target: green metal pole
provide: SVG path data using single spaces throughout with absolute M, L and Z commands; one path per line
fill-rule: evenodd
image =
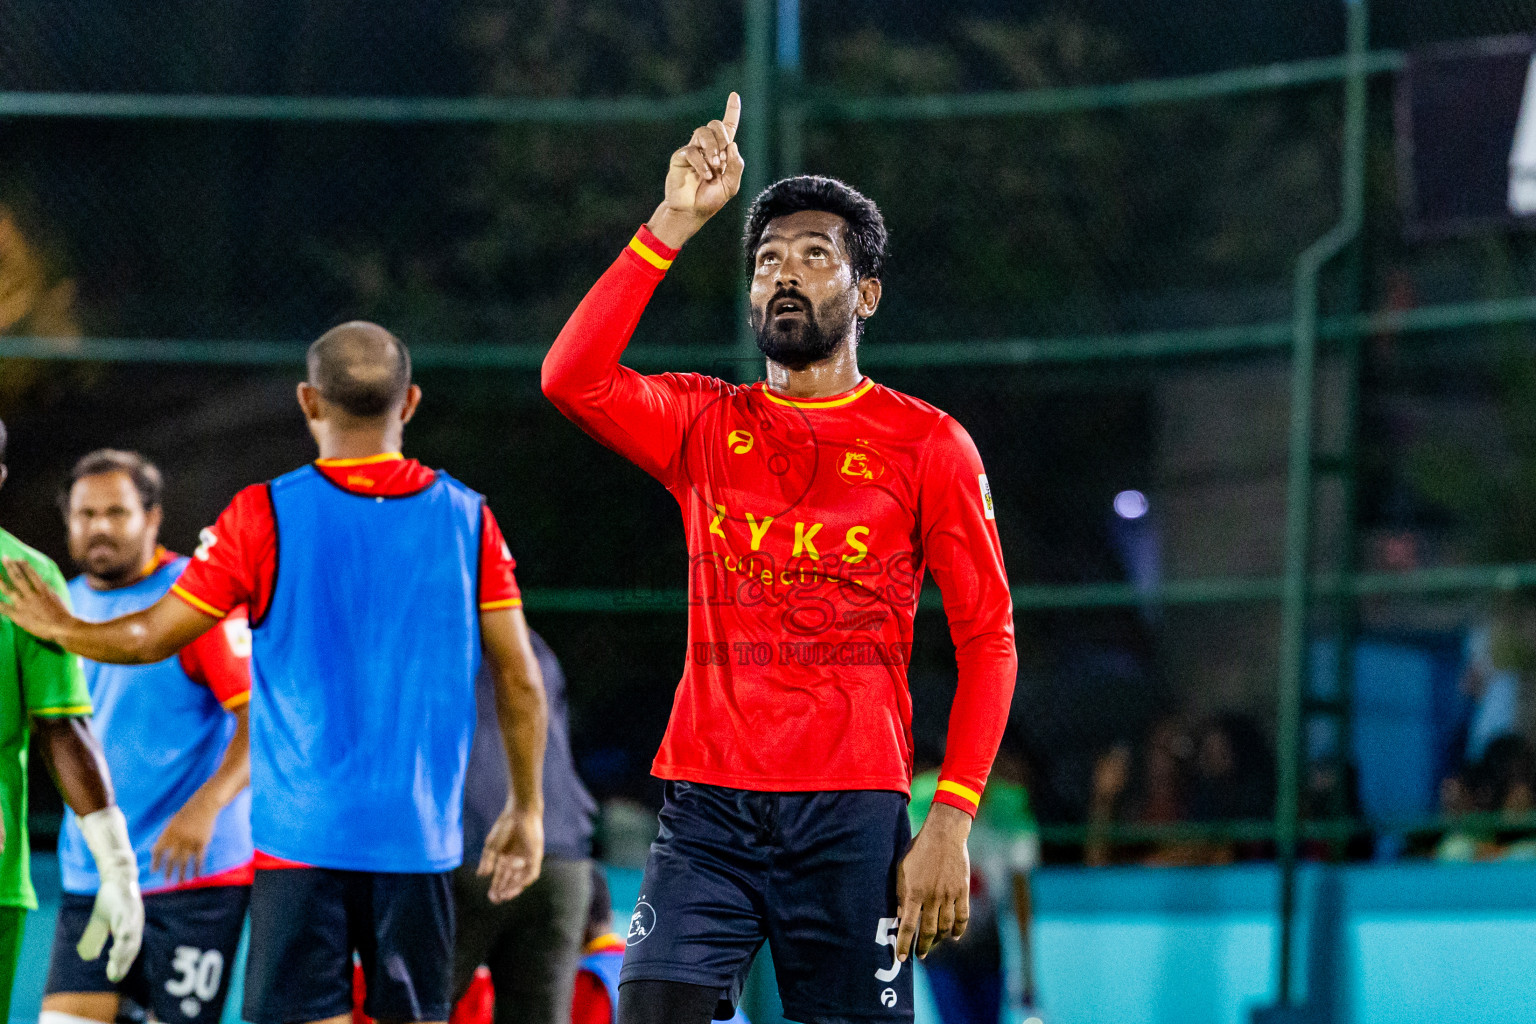
M 927 342 L 884 342 L 861 353 L 860 364 L 884 368 L 927 369 L 948 366 L 994 366 L 1057 365 L 1268 353 L 1292 346 L 1295 322 L 1286 320 L 1220 327 L 1052 338 L 962 339 Z M 108 362 L 213 365 L 302 365 L 308 343 L 301 340 L 244 339 L 2 336 L 0 340 L 0 357 L 72 362 Z M 1482 300 L 1325 318 L 1316 323 L 1320 341 L 1346 340 L 1357 335 L 1391 333 L 1409 340 L 1454 330 L 1505 324 L 1536 324 L 1536 295 L 1507 299 Z M 412 364 L 420 368 L 538 370 L 548 345 L 489 343 L 442 344 L 412 339 Z M 706 368 L 719 363 L 719 348 L 713 345 L 635 345 L 625 352 L 626 365 L 661 369 Z
M 1322 268 L 1357 237 L 1363 217 L 1367 68 L 1364 60 L 1369 25 L 1365 0 L 1347 2 L 1348 36 L 1342 179 L 1342 208 L 1340 221 L 1299 256 L 1294 276 L 1293 339 L 1289 441 L 1277 739 L 1279 769 L 1276 828 L 1280 878 L 1280 915 L 1278 1003 L 1286 1008 L 1295 1004 L 1294 940 L 1301 757 L 1301 709 L 1305 675 L 1312 530 L 1315 371 L 1318 334 L 1319 281 Z
M 1354 647 L 1360 626 L 1360 603 L 1352 594 L 1352 585 L 1360 560 L 1359 493 L 1363 336 L 1353 333 L 1342 340 L 1339 354 L 1344 385 L 1341 446 L 1336 474 L 1339 490 L 1339 542 L 1337 576 L 1341 583 L 1334 597 L 1335 623 L 1337 646 L 1335 653 L 1335 689 L 1332 708 L 1335 731 L 1334 770 L 1336 774 L 1328 813 L 1338 819 L 1350 814 L 1349 786 L 1350 740 L 1352 732 L 1355 667 Z M 1354 314 L 1362 304 L 1364 257 L 1358 245 L 1346 260 L 1345 302 L 1348 313 Z M 1341 841 L 1332 848 L 1335 860 L 1342 857 L 1345 849 Z
M 778 131 L 778 172 L 783 175 L 799 174 L 803 165 L 804 107 L 802 96 L 801 40 L 801 0 L 777 0 L 777 48 L 776 57 L 780 90 L 785 96 L 780 108 Z
M 605 99 L 506 97 L 348 97 L 0 91 L 0 118 L 137 119 L 216 121 L 428 123 L 541 123 L 652 122 L 693 119 L 703 112 L 717 113 L 718 96 L 713 90 L 669 98 L 630 96 Z M 840 96 L 829 92 L 807 98 L 807 114 L 823 120 L 888 120 L 1044 116 L 1184 102 L 1222 96 L 1268 92 L 1339 80 L 1345 76 L 1344 57 L 1331 57 L 1243 68 L 1201 75 L 1096 86 L 1058 87 L 1008 92 L 977 92 L 907 96 Z M 1367 54 L 1368 71 L 1377 74 L 1401 69 L 1405 56 L 1393 50 Z
M 770 172 L 769 133 L 774 114 L 771 84 L 773 68 L 773 0 L 745 0 L 745 72 L 742 123 L 737 140 L 745 162 L 740 194 L 743 218 L 751 202 L 768 185 Z M 738 313 L 738 334 L 736 353 L 738 379 L 747 382 L 758 380 L 762 363 L 749 323 L 748 275 L 743 265 Z

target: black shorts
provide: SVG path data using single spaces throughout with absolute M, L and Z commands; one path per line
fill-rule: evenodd
M 905 796 L 889 791 L 774 793 L 737 790 L 685 782 L 668 782 L 658 838 L 651 848 L 638 902 L 630 923 L 621 981 L 659 980 L 718 987 L 723 1001 L 736 1004 L 754 954 L 765 940 L 769 943 L 785 1016 L 794 1021 L 838 1022 L 909 1021 L 913 1018 L 913 970 L 895 960 L 897 865 L 911 843 Z
M 367 991 L 364 1009 L 369 1017 L 387 1022 L 448 1020 L 454 933 L 453 897 L 449 873 L 416 874 L 348 871 L 318 868 L 257 869 L 251 897 L 251 937 L 245 984 L 244 1019 L 255 1024 L 298 1024 L 352 1013 L 353 955 L 360 957 Z
M 96 897 L 64 892 L 55 927 L 45 994 L 117 992 L 151 1011 L 156 1020 L 172 1024 L 214 1024 L 221 1018 L 251 890 L 241 884 L 148 894 L 144 897 L 145 923 L 141 951 L 124 980 L 114 985 L 106 976 L 107 953 L 90 962 L 81 959 L 75 948 L 89 920 Z

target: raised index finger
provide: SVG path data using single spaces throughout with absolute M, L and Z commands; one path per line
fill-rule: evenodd
M 726 142 L 728 143 L 734 140 L 740 120 L 741 108 L 741 100 L 738 92 L 732 91 L 729 95 L 725 112 L 722 121 L 725 128 L 727 137 Z

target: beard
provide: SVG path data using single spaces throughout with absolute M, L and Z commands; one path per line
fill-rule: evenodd
M 828 358 L 834 353 L 847 333 L 848 323 L 842 323 L 837 330 L 828 329 L 837 317 L 836 301 L 830 301 L 817 310 L 801 295 L 780 293 L 761 309 L 751 310 L 750 321 L 757 347 L 769 360 L 796 371 Z M 773 302 L 786 296 L 799 300 L 804 312 L 800 319 L 771 318 L 766 314 Z
M 94 547 L 90 547 L 74 560 L 92 576 L 112 585 L 120 585 L 132 581 L 143 568 L 138 549 L 125 547 L 113 542 L 96 541 Z

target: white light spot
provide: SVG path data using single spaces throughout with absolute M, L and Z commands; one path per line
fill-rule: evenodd
M 1043 1024 L 1042 1018 L 1036 1017 L 1030 1017 L 1025 1020 L 1024 1024 Z
M 1113 506 L 1116 513 L 1121 519 L 1134 520 L 1144 517 L 1148 512 L 1150 507 L 1149 502 L 1145 494 L 1138 490 L 1125 490 L 1116 495 L 1113 502 Z

